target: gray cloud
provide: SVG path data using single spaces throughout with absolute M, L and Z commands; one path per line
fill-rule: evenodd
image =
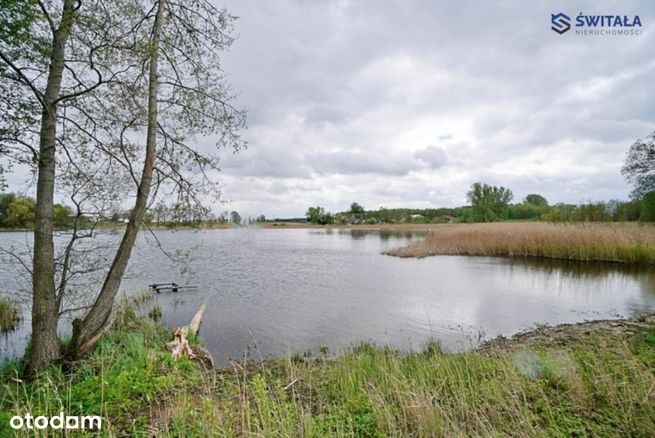
M 512 187 L 517 199 L 534 192 L 543 194 L 552 202 L 626 198 L 629 191 L 619 172 L 627 148 L 637 138 L 646 136 L 654 127 L 655 107 L 649 92 L 655 68 L 655 7 L 650 1 L 582 1 L 557 4 L 550 2 L 435 2 L 427 0 L 392 1 L 223 0 L 220 5 L 241 17 L 236 26 L 240 36 L 223 61 L 242 103 L 249 108 L 249 149 L 236 156 L 226 156 L 222 163 L 224 192 L 232 207 L 248 215 L 287 216 L 302 215 L 308 205 L 323 204 L 328 210 L 342 210 L 355 200 L 369 208 L 401 206 L 453 206 L 463 204 L 470 184 L 478 180 Z M 645 34 L 635 37 L 577 37 L 571 32 L 560 36 L 550 30 L 550 14 L 561 9 L 572 17 L 581 12 L 640 14 Z
M 618 172 L 629 144 L 652 130 L 655 111 L 647 92 L 655 67 L 652 60 L 654 9 L 650 2 L 586 2 L 562 6 L 573 16 L 580 12 L 616 10 L 626 14 L 640 14 L 646 27 L 644 35 L 627 38 L 587 38 L 556 34 L 550 30 L 551 3 L 506 2 L 498 4 L 479 2 L 465 6 L 430 1 L 310 2 L 288 0 L 272 2 L 228 1 L 226 6 L 242 17 L 238 27 L 242 36 L 225 61 L 251 113 L 249 166 L 226 168 L 224 178 L 246 174 L 256 181 L 280 180 L 275 188 L 276 203 L 263 201 L 256 208 L 269 215 L 302 215 L 302 205 L 321 203 L 330 209 L 344 209 L 354 200 L 374 209 L 380 206 L 452 206 L 462 204 L 471 182 L 482 180 L 511 187 L 519 199 L 531 192 L 543 193 L 552 201 L 578 202 L 589 199 L 625 198 L 629 190 Z M 256 194 L 242 184 L 233 199 L 236 205 Z M 267 167 L 272 161 L 281 170 L 278 176 Z
M 620 165 L 630 144 L 655 129 L 655 109 L 650 91 L 655 68 L 655 6 L 651 1 L 503 2 L 437 2 L 426 0 L 391 1 L 223 0 L 219 4 L 240 17 L 235 27 L 241 36 L 222 60 L 234 89 L 239 92 L 239 103 L 249 108 L 247 138 L 251 147 L 237 155 L 227 155 L 221 160 L 223 193 L 233 208 L 246 215 L 289 216 L 302 215 L 308 205 L 320 204 L 331 210 L 345 209 L 354 200 L 369 208 L 403 206 L 460 206 L 470 185 L 479 180 L 511 187 L 518 200 L 529 193 L 542 193 L 553 203 L 628 197 L 629 188 L 620 176 Z M 561 10 L 572 17 L 584 13 L 640 14 L 644 27 L 644 35 L 619 37 L 559 35 L 550 30 L 550 14 Z
M 364 152 L 343 151 L 329 152 L 321 152 L 313 153 L 306 157 L 312 168 L 319 174 L 339 174 L 346 175 L 369 174 L 377 174 L 393 176 L 403 176 L 408 174 L 412 170 L 418 167 L 416 162 L 406 156 L 400 155 L 395 156 L 388 154 L 380 153 L 376 153 L 374 147 L 372 150 Z
M 226 158 L 223 177 L 229 182 L 225 190 L 237 208 L 275 216 L 301 215 L 308 205 L 320 204 L 331 210 L 345 209 L 354 200 L 369 208 L 401 206 L 461 206 L 471 182 L 479 180 L 511 187 L 519 200 L 528 193 L 542 193 L 552 202 L 575 202 L 627 197 L 629 190 L 619 171 L 628 146 L 654 129 L 655 107 L 648 92 L 655 69 L 655 6 L 647 1 L 521 2 L 517 1 L 457 3 L 422 0 L 394 1 L 278 1 L 226 0 L 224 6 L 241 17 L 237 25 L 241 36 L 224 60 L 235 87 L 250 110 L 248 138 L 252 146 L 230 165 Z M 550 14 L 561 10 L 572 16 L 582 13 L 640 14 L 645 34 L 634 37 L 579 37 L 570 32 L 561 36 L 550 30 Z
M 437 146 L 429 146 L 425 148 L 414 153 L 414 156 L 418 159 L 428 164 L 430 168 L 435 169 L 439 168 L 443 166 L 447 163 L 447 157 L 444 149 Z M 449 138 L 446 135 L 445 139 Z

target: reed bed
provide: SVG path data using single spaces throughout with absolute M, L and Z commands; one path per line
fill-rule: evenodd
M 0 332 L 6 332 L 11 330 L 20 322 L 21 316 L 20 311 L 18 306 L 15 302 L 10 299 L 6 297 L 0 297 Z
M 401 257 L 421 257 L 433 255 L 464 255 L 487 256 L 532 257 L 590 262 L 609 262 L 643 264 L 655 264 L 655 226 L 635 223 L 596 223 L 558 224 L 534 222 L 536 223 L 508 223 L 464 224 L 444 227 L 432 232 L 423 240 L 404 247 L 393 249 L 388 254 Z

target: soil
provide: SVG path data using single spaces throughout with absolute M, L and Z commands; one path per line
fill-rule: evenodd
M 635 334 L 644 329 L 655 327 L 655 312 L 632 319 L 620 319 L 589 321 L 571 324 L 563 324 L 555 326 L 542 326 L 518 333 L 509 338 L 500 336 L 485 342 L 475 350 L 485 355 L 498 356 L 506 355 L 510 351 L 534 345 L 545 346 L 562 345 L 570 342 L 583 340 L 593 332 L 616 338 L 625 338 Z

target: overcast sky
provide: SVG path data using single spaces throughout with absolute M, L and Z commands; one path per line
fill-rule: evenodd
M 264 214 L 268 217 L 303 216 L 309 205 L 322 205 L 330 212 L 343 211 L 355 200 L 370 210 L 385 207 L 431 207 L 464 205 L 470 184 L 479 181 L 511 187 L 518 202 L 528 193 L 542 193 L 551 203 L 628 198 L 629 189 L 619 171 L 629 145 L 655 130 L 655 102 L 652 89 L 655 76 L 655 1 L 534 2 L 520 1 L 457 1 L 215 0 L 240 18 L 235 25 L 239 38 L 222 59 L 233 87 L 239 94 L 237 105 L 248 108 L 247 150 L 235 155 L 223 153 L 220 178 L 226 203 L 216 205 L 213 211 L 238 210 L 244 217 Z M 640 15 L 644 34 L 624 36 L 580 36 L 571 31 L 561 35 L 551 31 L 551 14 L 562 12 L 573 18 L 580 14 Z M 16 172 L 9 181 L 25 181 L 25 172 Z
M 332 211 L 344 210 L 355 200 L 367 208 L 456 206 L 466 204 L 465 193 L 475 180 L 508 186 L 519 200 L 528 193 L 539 192 L 553 202 L 577 202 L 627 197 L 629 190 L 619 171 L 628 146 L 654 129 L 655 105 L 652 92 L 655 67 L 655 5 L 652 1 L 536 2 L 514 1 L 289 1 L 222 0 L 221 4 L 240 17 L 236 25 L 239 38 L 223 60 L 241 104 L 248 108 L 247 151 L 223 157 L 221 178 L 228 207 L 249 215 L 302 216 L 309 205 L 321 205 Z M 571 31 L 560 36 L 550 29 L 550 14 L 562 11 L 571 17 L 583 14 L 641 15 L 643 36 L 580 36 Z

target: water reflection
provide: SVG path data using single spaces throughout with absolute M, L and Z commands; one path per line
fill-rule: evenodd
M 589 263 L 547 259 L 519 258 L 506 258 L 503 263 L 513 269 L 536 269 L 548 273 L 556 273 L 560 275 L 566 275 L 573 278 L 584 279 L 604 277 L 614 274 L 636 277 L 643 277 L 651 282 L 651 287 L 655 287 L 655 272 L 652 267 L 641 265 L 630 265 L 618 263 Z
M 335 350 L 366 339 L 400 348 L 418 347 L 431 337 L 438 338 L 448 349 L 464 349 L 476 343 L 481 332 L 487 335 L 510 334 L 538 323 L 576 322 L 586 319 L 634 315 L 655 310 L 655 273 L 643 268 L 609 264 L 590 264 L 484 257 L 441 256 L 418 259 L 403 259 L 381 255 L 384 250 L 405 244 L 426 234 L 395 230 L 231 229 L 171 232 L 157 231 L 158 239 L 167 250 L 193 249 L 188 272 L 184 274 L 141 235 L 121 289 L 127 293 L 143 290 L 149 283 L 175 281 L 199 286 L 196 290 L 157 295 L 154 302 L 163 306 L 165 322 L 171 326 L 187 324 L 202 301 L 208 303 L 201 333 L 218 364 L 225 364 L 231 359 L 242 359 L 246 353 L 255 358 L 317 348 L 325 343 Z M 0 355 L 19 354 L 25 341 L 11 336 L 13 344 L 0 340 Z M 0 244 L 9 238 L 0 232 Z M 0 276 L 10 275 L 4 269 Z

